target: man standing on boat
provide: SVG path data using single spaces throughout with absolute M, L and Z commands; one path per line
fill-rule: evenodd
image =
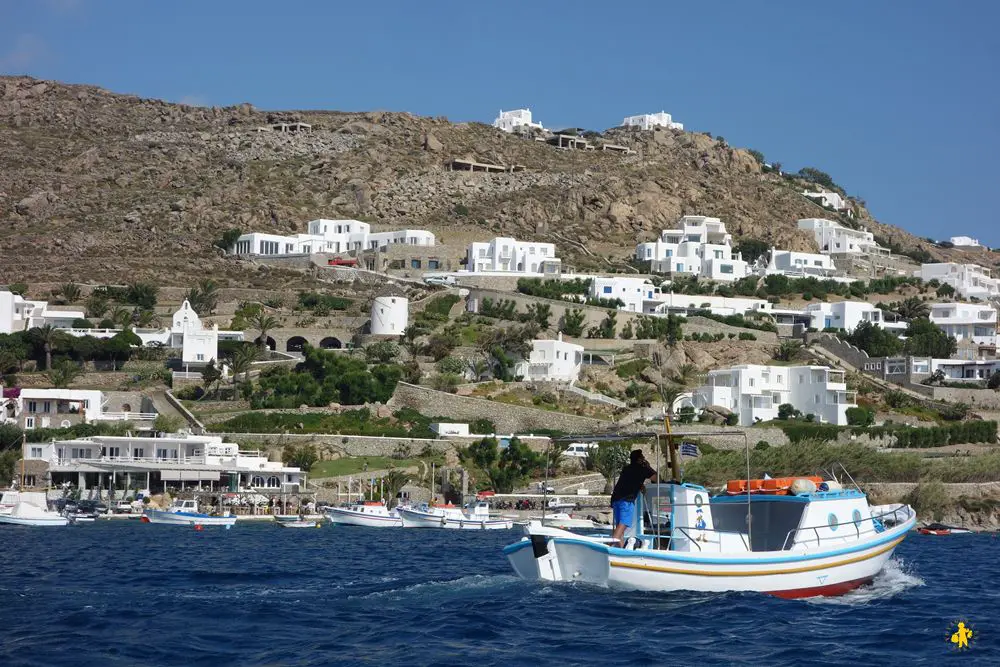
M 647 480 L 655 481 L 658 473 L 649 465 L 641 450 L 632 450 L 630 457 L 630 463 L 624 467 L 612 492 L 611 503 L 613 514 L 614 529 L 612 534 L 613 544 L 622 547 L 625 530 L 635 524 L 636 498 Z

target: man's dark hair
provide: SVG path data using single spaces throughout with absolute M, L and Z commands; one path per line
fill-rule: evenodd
M 644 454 L 641 449 L 631 450 L 630 457 L 630 461 L 633 465 L 641 462 L 645 460 Z

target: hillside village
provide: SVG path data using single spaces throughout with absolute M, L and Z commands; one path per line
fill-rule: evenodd
M 391 485 L 413 497 L 460 496 L 484 490 L 530 499 L 544 486 L 597 512 L 624 445 L 565 448 L 589 435 L 662 430 L 665 417 L 686 436 L 685 476 L 713 486 L 743 474 L 727 451 L 742 448 L 747 431 L 763 472 L 786 475 L 791 460 L 827 467 L 842 461 L 876 496 L 907 500 L 924 514 L 995 526 L 1000 517 L 998 308 L 1000 255 L 968 236 L 922 240 L 873 219 L 864 204 L 815 167 L 791 174 L 756 150 L 733 148 L 721 137 L 687 131 L 666 112 L 629 116 L 610 130 L 546 129 L 525 109 L 502 111 L 490 125 L 386 113 L 262 112 L 251 107 L 196 108 L 21 77 L 0 77 L 0 154 L 11 167 L 0 178 L 0 222 L 9 225 L 0 256 L 0 369 L 3 380 L 0 483 L 73 486 L 80 494 L 145 489 L 174 492 L 214 485 L 337 501 Z

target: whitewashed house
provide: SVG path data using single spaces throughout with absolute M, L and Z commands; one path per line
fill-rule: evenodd
M 814 277 L 823 279 L 832 277 L 838 271 L 831 255 L 819 253 L 809 253 L 786 250 L 779 250 L 772 247 L 768 262 L 763 275 L 785 275 L 791 277 Z
M 650 261 L 652 272 L 670 274 L 691 275 L 722 282 L 731 282 L 749 275 L 749 267 L 739 254 L 733 256 L 731 244 L 732 238 L 719 218 L 703 216 L 685 216 L 680 219 L 676 228 L 662 231 L 656 241 L 637 244 L 635 256 L 638 261 Z
M 848 201 L 837 192 L 819 191 L 813 192 L 807 191 L 803 191 L 803 196 L 813 200 L 825 207 L 838 211 L 850 210 L 850 205 Z
M 66 428 L 77 424 L 110 421 L 150 422 L 156 417 L 155 413 L 146 413 L 130 409 L 111 410 L 106 408 L 130 406 L 112 406 L 108 396 L 98 390 L 23 387 L 4 390 L 0 405 L 0 423 L 12 423 L 25 430 L 40 428 Z
M 527 276 L 558 275 L 561 271 L 561 260 L 557 258 L 555 246 L 551 243 L 525 242 L 506 237 L 498 237 L 488 242 L 474 242 L 469 244 L 467 251 L 467 271 L 475 273 L 490 273 L 519 274 Z
M 956 247 L 981 247 L 980 241 L 967 236 L 954 236 L 950 238 L 950 242 Z
M 574 383 L 579 377 L 583 362 L 583 346 L 563 341 L 561 331 L 556 339 L 532 340 L 532 350 L 527 360 L 522 361 L 515 365 L 514 375 L 523 377 L 525 381 L 549 381 Z
M 57 328 L 71 327 L 74 320 L 85 318 L 85 312 L 79 310 L 51 308 L 47 301 L 28 300 L 7 290 L 1 290 L 0 295 L 0 333 L 13 333 L 47 325 Z
M 232 250 L 233 254 L 255 256 L 275 256 L 326 253 L 331 254 L 377 250 L 393 245 L 435 246 L 435 236 L 430 231 L 409 229 L 372 233 L 370 224 L 355 220 L 340 220 L 318 219 L 307 223 L 307 233 L 287 236 L 255 232 L 242 235 L 238 238 Z
M 719 406 L 729 409 L 739 416 L 739 425 L 749 426 L 759 421 L 768 421 L 777 418 L 780 404 L 791 404 L 804 415 L 813 414 L 817 421 L 839 425 L 847 425 L 846 410 L 855 406 L 856 392 L 848 391 L 844 371 L 820 366 L 777 366 L 741 365 L 730 368 L 710 371 L 707 375 L 705 385 L 695 390 L 693 400 L 696 407 Z
M 942 284 L 947 284 L 954 288 L 961 296 L 968 299 L 975 298 L 982 300 L 986 300 L 1000 296 L 1000 279 L 993 278 L 990 269 L 974 264 L 944 263 L 930 263 L 921 265 L 920 269 L 914 272 L 914 276 L 920 278 L 925 282 L 932 280 L 937 280 Z
M 937 303 L 932 305 L 929 315 L 930 321 L 939 327 L 947 335 L 954 338 L 961 344 L 966 343 L 995 348 L 997 344 L 997 330 L 998 314 L 997 309 L 989 305 L 965 303 Z
M 206 490 L 253 490 L 263 492 L 298 492 L 305 482 L 305 474 L 300 468 L 269 460 L 266 452 L 240 450 L 238 444 L 224 442 L 221 436 L 176 434 L 165 437 L 122 436 L 100 436 L 43 443 L 26 443 L 23 455 L 26 461 L 38 461 L 47 464 L 46 474 L 52 486 L 68 482 L 83 490 L 97 487 L 112 488 L 112 481 L 125 482 L 129 488 L 138 487 L 156 493 L 168 488 L 200 488 Z
M 890 251 L 876 243 L 873 234 L 864 229 L 858 230 L 847 227 L 838 222 L 819 218 L 798 219 L 797 224 L 799 229 L 812 232 L 821 253 L 839 255 L 889 255 Z
M 869 322 L 887 330 L 901 332 L 907 328 L 906 323 L 898 321 L 893 317 L 887 318 L 882 310 L 866 302 L 852 301 L 826 302 L 808 304 L 803 311 L 811 317 L 811 327 L 818 330 L 829 329 L 837 329 L 850 332 L 863 322 Z
M 683 130 L 683 124 L 673 121 L 671 114 L 662 111 L 654 114 L 644 114 L 625 117 L 621 125 L 625 127 L 631 127 L 646 131 L 653 129 L 655 127 Z
M 658 303 L 659 289 L 646 279 L 618 276 L 599 276 L 591 279 L 589 297 L 597 299 L 620 299 L 624 304 L 618 310 L 643 313 L 650 312 L 646 305 Z
M 985 381 L 990 379 L 996 372 L 1000 371 L 1000 360 L 994 359 L 929 359 L 929 369 L 932 374 L 940 371 L 948 381 Z
M 541 123 L 533 122 L 531 110 L 526 108 L 506 111 L 501 110 L 498 116 L 493 123 L 493 127 L 509 133 L 520 130 L 533 129 L 541 131 L 544 129 Z

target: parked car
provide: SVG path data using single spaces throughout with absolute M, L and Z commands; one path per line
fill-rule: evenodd
M 562 455 L 569 457 L 585 458 L 590 450 L 598 448 L 598 443 L 571 443 Z
M 424 278 L 424 282 L 429 285 L 452 286 L 456 285 L 457 282 L 454 276 L 429 276 Z
M 134 513 L 134 504 L 130 501 L 120 500 L 116 501 L 112 509 L 113 513 L 117 514 L 130 513 Z

